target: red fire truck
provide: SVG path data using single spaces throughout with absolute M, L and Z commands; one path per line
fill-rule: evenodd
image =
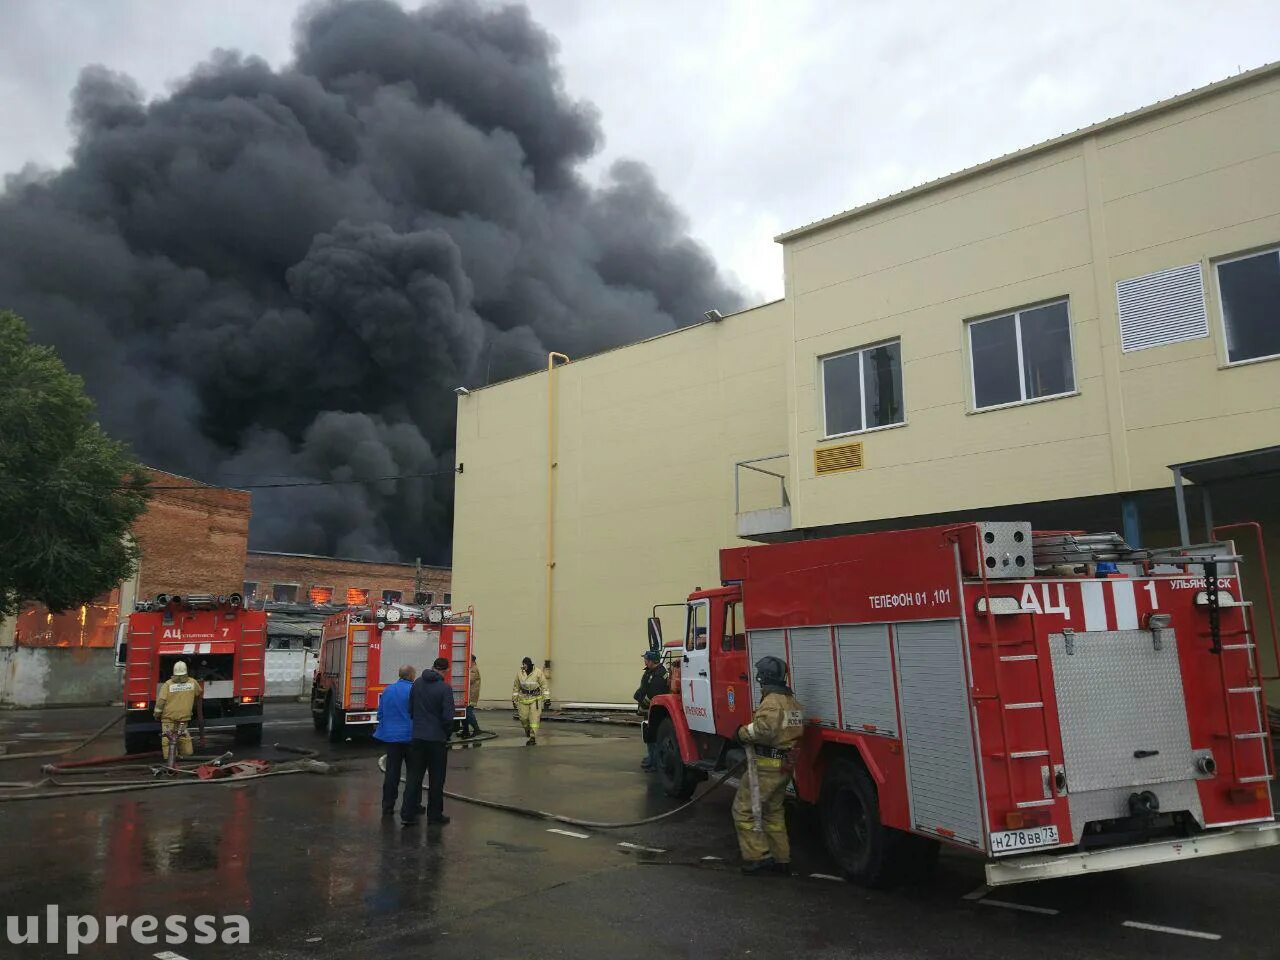
M 1272 752 L 1250 605 L 1241 595 L 1239 559 L 1231 542 L 1168 550 L 1131 550 L 1117 534 L 1033 533 L 1029 523 L 975 523 L 727 549 L 720 552 L 721 586 L 688 596 L 683 641 L 674 640 L 672 693 L 654 699 L 643 735 L 659 742 L 660 774 L 668 794 L 686 797 L 708 773 L 737 765 L 735 730 L 750 719 L 757 696 L 752 664 L 767 654 L 784 659 L 808 725 L 797 751 L 794 788 L 799 800 L 817 806 L 827 849 L 850 879 L 874 887 L 909 879 L 930 868 L 942 843 L 984 855 L 988 884 L 997 885 L 1257 848 L 1280 842 L 1271 804 Z M 650 619 L 650 642 L 661 643 L 661 621 Z
M 174 662 L 186 661 L 189 673 L 203 684 L 203 711 L 206 729 L 233 729 L 237 744 L 254 745 L 261 743 L 263 726 L 264 660 L 266 637 L 266 613 L 244 609 L 241 595 L 160 595 L 131 614 L 117 651 L 117 662 L 124 667 L 125 745 L 127 753 L 144 752 L 158 747 L 160 725 L 153 715 L 159 686 L 171 676 Z
M 470 659 L 473 647 L 473 611 L 452 613 L 440 607 L 423 608 L 400 604 L 385 604 L 375 607 L 352 607 L 328 618 L 323 625 L 318 665 L 313 678 L 311 709 L 316 731 L 327 733 L 331 742 L 340 742 L 353 735 L 372 733 L 376 727 L 378 700 L 385 686 L 397 681 L 399 667 L 412 664 L 421 674 L 440 656 L 450 661 L 450 674 L 445 678 L 455 690 L 455 729 L 463 720 L 470 687 Z

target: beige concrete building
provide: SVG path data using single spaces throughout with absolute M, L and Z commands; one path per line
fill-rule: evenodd
M 1279 536 L 1280 428 L 1280 65 L 1272 65 L 1087 128 L 784 234 L 785 300 L 556 369 L 557 404 L 549 411 L 547 373 L 474 392 L 459 401 L 455 595 L 476 607 L 490 659 L 540 658 L 546 619 L 548 427 L 555 438 L 552 631 L 557 698 L 625 702 L 634 684 L 648 607 L 716 579 L 715 550 L 742 535 L 766 540 L 919 523 L 957 514 L 1030 520 L 1040 526 L 1122 529 L 1132 542 L 1202 541 L 1207 524 L 1260 518 Z M 1192 483 L 1180 534 L 1170 467 L 1179 463 Z

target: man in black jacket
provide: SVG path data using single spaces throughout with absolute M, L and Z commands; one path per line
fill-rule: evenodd
M 409 711 L 412 722 L 412 732 L 405 792 L 402 802 L 402 824 L 407 827 L 417 823 L 424 773 L 428 779 L 427 819 L 430 824 L 448 824 L 449 818 L 443 814 L 443 793 L 447 767 L 448 741 L 452 733 L 455 711 L 454 692 L 442 674 L 450 669 L 450 660 L 439 658 L 433 662 L 433 669 L 424 671 L 413 684 L 409 699 Z
M 638 705 L 638 711 L 643 715 L 647 715 L 652 698 L 669 692 L 668 675 L 661 663 L 659 654 L 649 649 L 643 654 L 644 668 L 639 687 L 633 696 Z M 643 770 L 650 771 L 657 769 L 657 758 L 658 745 L 656 739 L 647 744 L 647 757 L 641 764 Z

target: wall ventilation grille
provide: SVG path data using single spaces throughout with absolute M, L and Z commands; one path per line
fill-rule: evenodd
M 1116 286 L 1122 345 L 1124 353 L 1207 337 L 1208 329 L 1201 265 L 1195 263 L 1117 282 Z
M 862 441 L 843 445 L 815 449 L 814 453 L 815 473 L 819 475 L 845 471 L 863 469 L 863 446 Z

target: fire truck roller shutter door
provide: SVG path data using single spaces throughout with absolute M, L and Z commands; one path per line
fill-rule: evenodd
M 830 627 L 806 627 L 790 629 L 789 640 L 791 659 L 791 686 L 803 707 L 806 719 L 818 718 L 824 726 L 838 727 L 836 678 L 832 644 L 832 632 Z
M 863 731 L 872 726 L 876 733 L 890 735 L 897 734 L 896 706 L 893 689 L 892 661 L 889 648 L 889 633 L 887 624 L 842 625 L 836 628 L 843 724 L 846 729 Z
M 748 663 L 754 664 L 766 656 L 774 656 L 787 663 L 785 636 L 785 632 L 780 629 L 751 631 L 748 634 Z M 759 686 L 753 679 L 750 683 L 752 711 L 759 705 Z
M 428 669 L 438 654 L 438 633 L 421 627 L 383 630 L 381 640 L 381 657 L 379 667 L 379 682 L 386 685 L 397 681 L 399 668 L 403 665 L 412 665 L 420 675 L 424 669 Z
M 955 834 L 950 839 L 982 846 L 982 822 L 967 685 L 959 621 L 945 620 L 894 624 L 894 631 L 910 809 L 915 828 L 937 834 L 940 829 Z

